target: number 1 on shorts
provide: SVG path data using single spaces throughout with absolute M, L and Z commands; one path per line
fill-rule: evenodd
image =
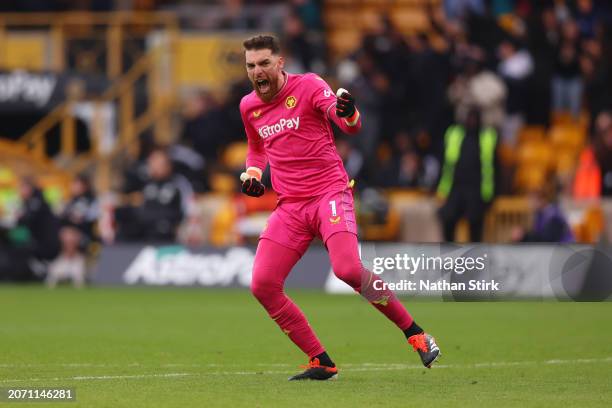
M 336 205 L 336 204 L 335 200 L 331 200 L 333 201 L 329 201 L 330 207 L 331 207 L 332 215 L 333 217 L 337 216 Z

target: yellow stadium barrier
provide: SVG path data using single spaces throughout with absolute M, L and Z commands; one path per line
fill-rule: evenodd
M 526 230 L 530 228 L 533 221 L 533 212 L 527 197 L 519 196 L 503 196 L 495 199 L 491 206 L 485 219 L 484 241 L 489 242 L 494 242 L 499 243 L 510 242 L 513 228 L 520 227 Z

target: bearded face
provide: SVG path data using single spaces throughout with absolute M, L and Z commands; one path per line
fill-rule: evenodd
M 276 95 L 283 84 L 284 80 L 282 71 L 284 66 L 284 61 L 283 57 L 272 53 L 271 49 L 261 49 L 259 50 L 249 50 L 245 51 L 246 67 L 248 77 L 251 82 L 254 89 L 257 94 L 264 102 L 268 102 Z

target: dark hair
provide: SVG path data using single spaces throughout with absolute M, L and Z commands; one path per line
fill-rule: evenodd
M 271 50 L 272 54 L 278 54 L 280 51 L 280 45 L 279 41 L 276 37 L 268 35 L 258 35 L 247 39 L 243 43 L 245 50 L 256 50 L 267 49 Z

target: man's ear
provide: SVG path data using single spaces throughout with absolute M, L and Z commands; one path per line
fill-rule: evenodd
M 285 60 L 284 57 L 280 56 L 278 60 L 278 65 L 280 69 L 284 69 Z

